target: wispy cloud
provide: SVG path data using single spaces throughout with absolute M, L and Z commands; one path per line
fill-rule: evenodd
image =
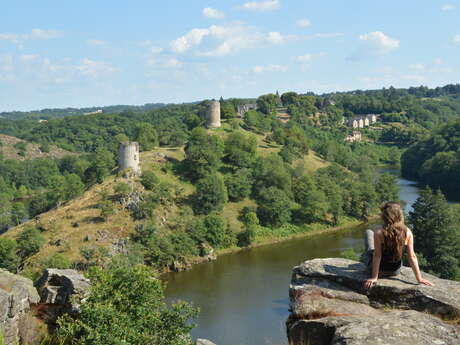
M 96 39 L 89 39 L 85 42 L 89 45 L 94 46 L 105 46 L 109 43 L 107 41 Z
M 207 7 L 208 8 L 204 8 L 202 11 L 203 16 L 213 19 L 221 19 L 225 17 L 225 16 L 223 12 L 216 9 Z
M 296 21 L 296 25 L 299 27 L 304 28 L 311 26 L 311 21 L 309 19 L 305 18 L 301 19 L 300 19 Z
M 280 1 L 278 0 L 267 0 L 263 1 L 255 1 L 247 2 L 240 6 L 239 8 L 247 10 L 256 11 L 266 11 L 275 10 L 280 8 Z
M 79 72 L 85 76 L 95 79 L 101 77 L 105 76 L 110 75 L 117 70 L 110 64 L 104 61 L 96 61 L 86 58 L 84 58 L 81 62 L 76 68 Z
M 443 4 L 441 8 L 442 10 L 443 11 L 450 11 L 455 9 L 456 7 L 455 5 L 451 4 L 444 4 L 444 6 Z
M 460 44 L 460 34 L 456 35 L 455 35 L 453 39 L 454 43 L 459 44 Z
M 286 72 L 288 71 L 288 67 L 283 65 L 271 64 L 267 64 L 269 65 L 262 66 L 258 65 L 253 67 L 253 72 L 255 73 L 274 72 Z
M 29 31 L 31 32 L 21 34 L 19 33 L 0 33 L 0 40 L 5 40 L 17 45 L 21 50 L 24 46 L 24 42 L 30 40 L 45 40 L 59 38 L 63 36 L 62 32 L 55 30 L 47 30 L 36 28 Z

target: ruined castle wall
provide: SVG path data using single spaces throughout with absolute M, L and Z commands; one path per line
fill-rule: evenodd
M 135 175 L 140 175 L 141 173 L 139 155 L 139 144 L 136 142 L 125 142 L 120 144 L 118 158 L 119 172 L 123 171 L 130 168 Z
M 221 119 L 220 102 L 218 101 L 211 101 L 211 102 L 207 110 L 207 127 L 210 128 L 217 128 L 221 127 Z

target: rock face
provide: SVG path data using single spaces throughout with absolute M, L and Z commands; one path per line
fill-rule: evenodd
M 217 345 L 212 342 L 206 339 L 197 339 L 196 341 L 196 345 Z
M 74 270 L 68 269 L 46 269 L 41 277 L 37 281 L 35 284 L 41 299 L 41 303 L 55 305 L 60 307 L 59 313 L 64 312 L 73 313 L 78 312 L 78 300 L 84 299 L 89 294 L 90 282 L 83 275 Z M 71 296 L 75 296 L 75 298 L 70 298 Z
M 10 273 L 7 271 L 0 269 L 0 329 L 3 333 L 4 339 L 6 345 L 15 344 L 21 339 L 20 329 L 22 324 L 27 323 L 27 312 L 30 310 L 31 306 L 38 303 L 40 299 L 38 294 L 33 286 L 32 281 L 26 278 Z
M 418 284 L 410 268 L 403 267 L 399 276 L 379 280 L 370 290 L 363 290 L 362 282 L 369 277 L 364 273 L 365 268 L 363 264 L 345 259 L 313 259 L 294 268 L 290 288 L 291 314 L 286 322 L 289 345 L 380 345 L 400 344 L 411 345 L 460 345 L 460 282 L 456 282 L 437 278 L 424 273 L 423 276 L 432 281 L 436 285 L 432 287 Z

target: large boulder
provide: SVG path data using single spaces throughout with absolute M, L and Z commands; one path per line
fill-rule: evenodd
M 370 290 L 363 289 L 363 281 L 368 278 L 363 264 L 345 259 L 313 259 L 294 268 L 290 288 L 291 312 L 286 324 L 289 343 L 293 345 L 307 344 L 324 345 L 404 344 L 409 345 L 460 345 L 460 282 L 445 280 L 423 273 L 425 277 L 434 283 L 433 287 L 418 284 L 410 268 L 404 267 L 398 276 L 378 280 Z
M 50 308 L 56 315 L 65 312 L 70 313 L 74 313 L 78 312 L 79 306 L 79 302 L 89 295 L 90 281 L 81 274 L 74 270 L 68 269 L 46 269 L 41 277 L 36 281 L 35 286 L 36 286 L 41 299 L 41 303 L 49 305 L 53 305 L 58 307 L 54 309 Z
M 25 334 L 20 334 L 21 325 L 28 324 L 29 317 L 28 313 L 32 306 L 36 304 L 40 301 L 39 295 L 35 289 L 31 280 L 18 275 L 13 274 L 7 271 L 0 269 L 0 330 L 3 334 L 5 345 L 17 344 Z

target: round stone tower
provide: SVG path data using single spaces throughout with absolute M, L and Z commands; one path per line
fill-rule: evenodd
M 207 128 L 217 128 L 221 127 L 221 119 L 220 102 L 218 101 L 213 100 L 208 107 L 207 112 Z
M 120 144 L 118 156 L 119 173 L 128 169 L 131 169 L 134 176 L 140 176 L 141 172 L 139 161 L 139 146 L 138 142 L 124 142 Z

